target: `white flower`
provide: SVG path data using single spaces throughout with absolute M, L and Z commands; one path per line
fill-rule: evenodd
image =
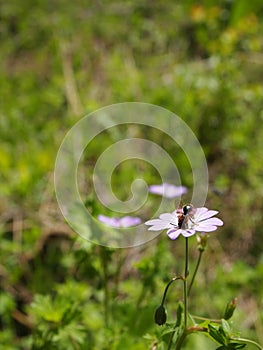
M 164 183 L 160 185 L 153 185 L 149 186 L 149 192 L 155 194 L 160 195 L 166 198 L 172 198 L 179 197 L 187 192 L 187 188 L 184 186 L 176 186 L 172 184 L 166 183 Z
M 191 214 L 184 217 L 184 222 L 182 226 L 179 220 L 182 216 L 181 210 L 178 210 L 172 213 L 164 213 L 159 216 L 159 219 L 153 219 L 144 223 L 150 226 L 149 230 L 156 231 L 163 230 L 167 229 L 167 234 L 170 239 L 175 240 L 181 234 L 185 237 L 189 237 L 193 235 L 197 232 L 210 232 L 216 230 L 218 226 L 223 226 L 223 221 L 218 218 L 213 217 L 218 213 L 218 211 L 212 210 L 211 211 L 204 207 L 200 208 L 195 208 Z
M 121 227 L 126 228 L 133 226 L 138 225 L 141 223 L 141 219 L 138 217 L 125 216 L 121 218 L 113 217 L 109 217 L 101 214 L 99 215 L 98 216 L 98 220 L 103 223 L 107 225 L 112 227 L 117 228 Z

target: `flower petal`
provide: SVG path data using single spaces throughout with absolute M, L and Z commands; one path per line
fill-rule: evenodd
M 153 231 L 161 231 L 165 229 L 167 229 L 167 227 L 159 226 L 152 226 L 148 228 L 148 230 Z
M 212 210 L 208 210 L 208 211 L 203 213 L 199 216 L 198 221 L 202 221 L 208 219 L 217 214 L 218 214 L 218 211 Z
M 154 220 L 150 220 L 144 223 L 147 225 L 160 226 L 164 227 L 163 228 L 163 229 L 165 228 L 169 228 L 173 226 L 168 223 L 170 222 L 163 221 L 159 219 L 152 219 Z
M 209 211 L 206 207 L 202 207 L 200 208 L 193 208 L 195 209 L 194 216 L 194 220 L 197 222 L 201 221 L 202 220 L 203 220 Z
M 167 232 L 168 237 L 172 240 L 174 240 L 178 238 L 181 233 L 182 230 L 173 228 L 171 230 L 170 228 Z
M 175 215 L 171 213 L 164 213 L 159 216 L 160 219 L 165 221 L 170 222 L 176 218 L 176 215 Z
M 212 225 L 200 225 L 195 228 L 197 230 L 195 231 L 202 232 L 210 232 L 214 231 L 219 227 Z
M 174 198 L 180 196 L 185 193 L 187 192 L 187 188 L 184 186 L 176 186 L 172 184 L 166 183 L 164 183 L 160 185 L 153 185 L 149 186 L 149 192 L 155 194 L 162 195 L 163 197 L 170 198 Z
M 197 224 L 202 225 L 212 225 L 221 226 L 223 225 L 223 221 L 221 219 L 217 218 L 209 218 L 209 219 L 202 221 Z
M 151 230 L 155 231 L 167 229 L 172 227 L 174 227 L 167 222 L 159 219 L 153 219 L 146 222 L 144 223 L 147 225 L 151 225 L 151 227 L 147 230 Z
M 153 185 L 149 186 L 149 192 L 155 194 L 163 195 L 164 190 L 163 189 L 163 185 Z
M 198 221 L 202 215 L 203 215 L 209 210 L 205 207 L 200 207 L 202 208 L 195 208 L 195 215 L 194 213 L 195 220 L 197 220 Z
M 178 197 L 186 193 L 187 192 L 187 188 L 184 186 L 177 186 L 168 184 L 164 184 L 164 194 L 163 196 L 167 198 L 173 198 Z
M 185 237 L 189 237 L 195 234 L 196 230 L 188 229 L 186 230 L 180 230 L 183 232 L 181 234 Z
M 145 222 L 146 225 L 157 225 L 158 223 L 162 223 L 162 220 L 158 219 L 152 219 Z
M 109 217 L 108 217 L 104 215 L 100 214 L 99 216 L 98 214 L 98 220 L 107 225 L 113 227 L 118 228 L 116 227 L 120 227 L 120 224 L 118 219 L 117 218 Z
M 139 217 L 125 216 L 119 219 L 120 225 L 121 226 L 126 228 L 129 227 L 137 225 L 141 223 L 141 219 Z
M 205 220 L 195 224 L 194 226 L 197 228 L 198 227 L 217 226 L 221 226 L 223 225 L 223 221 L 217 218 L 211 218 L 206 220 Z

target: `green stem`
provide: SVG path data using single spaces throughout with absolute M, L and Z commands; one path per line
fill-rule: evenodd
M 187 278 L 189 274 L 188 266 L 189 254 L 189 250 L 188 239 L 186 236 L 185 241 L 185 267 L 184 276 L 180 278 L 183 280 L 184 290 L 184 327 L 182 332 L 176 344 L 176 346 L 175 350 L 180 350 L 183 343 L 187 335 L 187 328 L 188 308 L 188 301 L 187 282 Z M 175 333 L 175 329 L 171 334 L 169 341 L 167 350 L 171 349 L 173 337 Z M 173 281 L 170 281 L 169 286 L 170 284 Z M 176 328 L 176 323 L 175 326 Z
M 188 300 L 187 283 L 187 278 L 189 273 L 188 266 L 188 249 L 189 251 L 188 244 L 188 239 L 186 236 L 185 241 L 185 266 L 184 283 L 184 331 L 186 331 L 187 327 L 188 306 Z
M 103 280 L 104 288 L 104 310 L 105 326 L 108 327 L 109 319 L 109 295 L 108 276 L 108 264 L 106 250 L 108 248 L 101 247 L 100 251 L 101 255 L 101 260 L 103 272 L 103 276 L 104 282 Z
M 212 319 L 204 317 L 194 315 L 190 315 L 192 319 L 195 319 L 205 321 L 211 321 L 217 323 L 221 323 L 222 320 L 220 319 Z
M 175 277 L 171 280 L 170 280 L 165 289 L 163 296 L 161 305 L 163 305 L 164 304 L 167 292 L 171 284 L 175 281 L 179 279 L 183 280 L 185 279 L 181 276 L 177 277 Z M 170 350 L 171 349 L 172 343 L 173 338 L 176 331 L 176 329 L 177 323 L 175 323 L 173 332 L 171 333 L 169 341 L 167 350 Z
M 117 254 L 118 259 L 117 264 L 117 268 L 115 276 L 115 284 L 114 297 L 116 298 L 118 296 L 119 292 L 119 284 L 122 270 L 124 263 L 124 261 L 123 250 L 120 250 L 117 252 L 118 256 Z
M 242 342 L 251 344 L 256 346 L 258 349 L 263 350 L 263 347 L 261 345 L 254 341 L 244 338 L 232 338 L 232 340 L 234 340 Z
M 203 250 L 199 250 L 199 254 L 195 269 L 190 283 L 189 285 L 188 292 L 188 297 L 190 294 L 190 292 L 196 276 L 197 272 L 199 268 L 203 252 L 204 252 Z
M 185 269 L 183 282 L 184 286 L 184 326 L 183 331 L 181 335 L 176 344 L 175 350 L 180 350 L 185 339 L 187 335 L 187 331 L 188 311 L 188 291 L 187 280 L 189 273 L 188 263 L 189 257 L 189 244 L 187 236 L 185 239 Z
M 167 350 L 170 350 L 171 349 L 173 337 L 176 331 L 175 327 L 176 329 L 176 323 L 175 323 L 173 332 L 171 333 L 169 341 Z
M 186 330 L 184 330 L 176 345 L 176 346 L 175 350 L 180 350 L 185 339 L 187 335 L 187 334 Z
M 183 279 L 180 275 L 179 277 L 175 277 L 170 280 L 165 289 L 164 292 L 162 300 L 161 305 L 163 305 L 165 301 L 166 295 L 171 284 L 175 281 L 180 279 L 183 280 Z

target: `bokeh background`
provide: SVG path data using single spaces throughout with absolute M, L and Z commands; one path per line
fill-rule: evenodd
M 54 192 L 53 175 L 56 154 L 66 132 L 83 116 L 101 107 L 118 102 L 139 101 L 159 105 L 179 115 L 194 131 L 206 153 L 210 179 L 207 206 L 218 209 L 225 225 L 211 236 L 190 303 L 191 312 L 214 318 L 222 317 L 226 302 L 238 296 L 238 305 L 232 326 L 244 336 L 263 343 L 263 256 L 262 252 L 263 170 L 262 140 L 263 136 L 263 6 L 261 0 L 183 1 L 82 1 L 52 0 L 24 1 L 13 0 L 0 3 L 0 32 L 1 36 L 0 67 L 0 137 L 0 216 L 0 343 L 2 349 L 112 349 L 151 349 L 161 329 L 153 323 L 154 309 L 159 305 L 165 285 L 174 273 L 181 273 L 183 266 L 183 239 L 171 243 L 164 234 L 143 247 L 121 250 L 107 249 L 80 239 L 65 222 L 59 210 Z M 130 185 L 139 172 L 149 184 L 161 182 L 156 171 L 140 161 L 123 162 L 112 178 L 113 189 L 120 198 L 125 199 L 130 195 Z M 165 149 L 175 160 L 184 184 L 191 190 L 192 179 L 185 155 L 174 151 L 174 142 L 157 131 L 132 125 L 121 129 L 121 136 L 147 137 Z M 90 145 L 86 166 L 93 167 L 100 153 L 118 139 L 120 131 L 108 130 Z M 95 215 L 99 213 L 110 214 L 96 200 L 89 176 L 83 180 L 86 207 Z M 178 284 L 168 294 L 168 322 L 174 321 L 177 301 L 181 298 L 182 290 Z M 215 345 L 202 336 L 193 336 L 186 345 L 187 349 L 216 349 Z M 198 254 L 194 238 L 191 242 L 191 265 Z M 152 196 L 144 216 L 150 215 L 150 209 L 159 199 Z

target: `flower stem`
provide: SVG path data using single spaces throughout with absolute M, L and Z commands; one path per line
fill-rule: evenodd
M 187 278 L 189 274 L 188 265 L 189 256 L 189 252 L 188 237 L 186 237 L 185 240 L 185 269 L 183 282 L 184 288 L 184 327 L 180 337 L 179 338 L 176 344 L 175 350 L 180 350 L 185 339 L 187 335 L 187 331 L 188 311 L 188 293 Z
M 161 305 L 163 305 L 165 301 L 166 295 L 171 284 L 175 281 L 180 279 L 182 280 L 184 279 L 180 276 L 175 276 L 177 277 L 172 278 L 166 286 L 166 288 L 165 288 L 162 300 Z
M 189 273 L 188 266 L 188 250 L 189 252 L 188 243 L 188 237 L 186 237 L 185 240 L 185 266 L 184 283 L 184 331 L 186 331 L 187 327 L 188 306 L 188 300 L 187 283 L 187 278 Z
M 103 277 L 104 297 L 104 314 L 105 326 L 108 327 L 109 319 L 109 294 L 108 275 L 108 269 L 107 252 L 107 248 L 103 247 L 101 247 L 100 250 L 101 261 L 103 273 Z
M 175 350 L 180 350 L 183 343 L 187 335 L 187 334 L 186 330 L 184 330 L 176 345 L 176 346 Z
M 184 276 L 180 278 L 183 280 L 184 296 L 183 300 L 184 304 L 184 325 L 183 330 L 176 344 L 175 350 L 180 350 L 183 343 L 187 335 L 187 328 L 188 308 L 188 301 L 187 282 L 187 278 L 189 274 L 188 265 L 189 256 L 189 252 L 188 237 L 186 237 L 185 240 L 185 267 Z M 174 330 L 171 334 L 167 350 L 170 350 L 172 345 L 173 336 L 174 336 L 176 330 L 174 328 Z M 171 282 L 167 285 L 169 286 Z M 176 329 L 176 325 L 175 323 L 175 327 Z
M 199 250 L 199 254 L 195 269 L 188 289 L 188 297 L 190 293 L 190 292 L 196 276 L 197 272 L 199 268 L 203 252 L 204 252 L 203 250 Z
M 222 319 L 212 319 L 204 317 L 194 315 L 190 315 L 191 318 L 194 319 L 205 321 L 211 321 L 217 323 L 221 323 Z

